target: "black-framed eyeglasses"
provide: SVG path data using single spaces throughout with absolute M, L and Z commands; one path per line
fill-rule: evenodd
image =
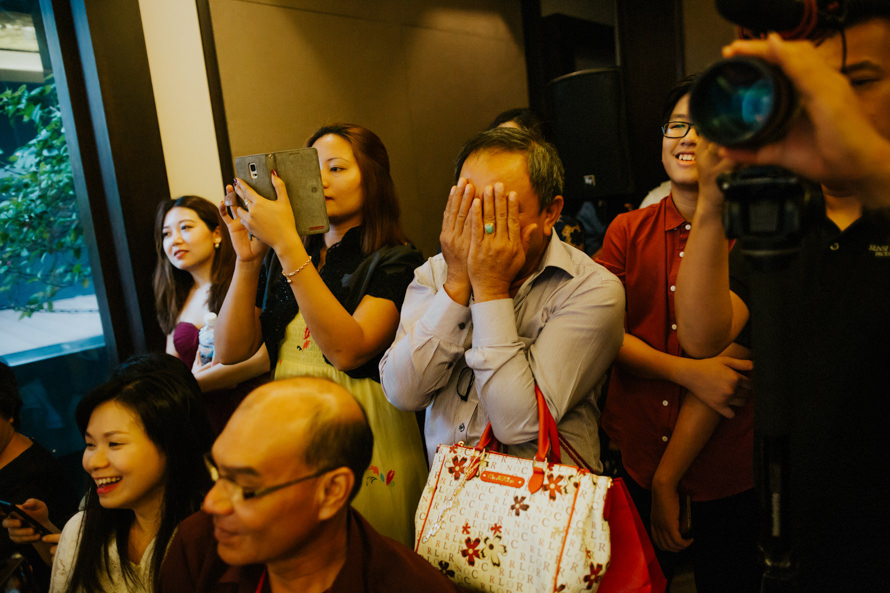
M 670 121 L 661 126 L 661 129 L 664 137 L 675 139 L 684 138 L 691 129 L 695 127 L 693 123 L 680 121 Z
M 305 476 L 280 484 L 254 490 L 241 486 L 230 479 L 221 475 L 218 468 L 210 454 L 204 455 L 204 461 L 211 479 L 215 484 L 220 485 L 229 499 L 233 502 L 258 498 L 264 496 L 281 489 L 319 477 L 335 468 L 326 468 L 310 475 Z

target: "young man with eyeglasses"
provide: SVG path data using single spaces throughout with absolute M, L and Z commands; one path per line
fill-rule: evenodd
M 214 444 L 206 463 L 215 484 L 204 500 L 203 510 L 184 521 L 170 546 L 163 565 L 160 588 L 164 593 L 317 592 L 410 591 L 447 592 L 456 590 L 450 581 L 409 548 L 376 532 L 366 520 L 349 506 L 362 484 L 356 478 L 363 475 L 370 461 L 373 439 L 364 411 L 355 399 L 339 385 L 322 379 L 304 377 L 270 383 L 255 390 L 242 402 Z
M 678 270 L 683 259 L 698 196 L 698 174 L 694 152 L 699 139 L 689 116 L 689 91 L 693 81 L 689 77 L 678 83 L 666 98 L 662 130 L 662 162 L 670 180 L 671 193 L 656 204 L 617 216 L 608 229 L 598 261 L 622 280 L 626 293 L 625 337 L 612 372 L 602 420 L 603 429 L 621 452 L 625 481 L 655 544 L 658 560 L 667 578 L 672 577 L 679 553 L 690 546 L 698 593 L 757 591 L 757 506 L 752 465 L 753 400 L 745 397 L 734 411 L 727 407 L 725 419 L 697 398 L 714 394 L 738 396 L 749 384 L 745 373 L 753 368 L 744 349 L 735 345 L 719 356 L 698 360 L 687 357 L 678 343 L 674 300 Z

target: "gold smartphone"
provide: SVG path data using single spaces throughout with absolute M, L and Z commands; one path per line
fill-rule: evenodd
M 294 215 L 298 232 L 302 236 L 323 233 L 329 229 L 324 193 L 316 148 L 305 148 L 237 157 L 235 161 L 236 175 L 251 186 L 256 192 L 266 199 L 275 200 L 276 196 L 271 179 L 271 171 L 275 170 L 277 174 L 284 182 Z

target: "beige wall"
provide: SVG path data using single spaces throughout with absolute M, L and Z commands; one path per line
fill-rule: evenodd
M 374 0 L 339 0 L 335 3 L 319 0 L 212 0 L 211 5 L 233 156 L 297 146 L 324 121 L 351 120 L 368 126 L 380 135 L 390 150 L 395 178 L 403 203 L 403 222 L 410 235 L 428 256 L 437 249 L 437 235 L 451 177 L 451 162 L 460 144 L 501 110 L 528 104 L 519 2 L 510 0 Z M 222 185 L 195 6 L 190 0 L 140 0 L 144 29 L 171 195 L 192 193 L 218 199 Z M 734 28 L 716 13 L 713 0 L 683 0 L 686 72 L 698 72 L 719 56 L 720 47 L 735 38 Z M 611 0 L 584 0 L 604 9 Z M 565 5 L 549 0 L 544 3 L 554 11 Z
M 188 194 L 201 195 L 213 201 L 221 200 L 223 193 L 222 179 L 195 3 L 183 0 L 140 0 L 139 3 L 166 167 L 170 196 L 175 197 Z M 158 188 L 158 200 L 164 197 L 164 188 Z
M 427 256 L 436 252 L 443 208 L 451 183 L 453 159 L 462 142 L 504 109 L 528 104 L 519 3 L 503 0 L 420 0 L 409 2 L 393 0 L 323 2 L 303 0 L 212 0 L 211 9 L 224 100 L 233 156 L 302 146 L 306 138 L 324 122 L 350 121 L 364 125 L 379 134 L 390 152 L 393 174 L 403 207 L 402 225 Z
M 700 72 L 713 62 L 720 58 L 722 47 L 736 38 L 736 27 L 722 18 L 716 10 L 714 0 L 682 0 L 685 61 L 685 73 L 691 74 Z

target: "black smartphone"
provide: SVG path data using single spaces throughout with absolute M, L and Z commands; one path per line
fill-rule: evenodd
M 278 175 L 284 182 L 292 208 L 298 232 L 302 236 L 323 233 L 329 229 L 323 186 L 317 152 L 314 147 L 305 148 L 237 157 L 235 161 L 236 175 L 251 186 L 257 193 L 267 199 L 273 200 L 277 199 L 271 179 L 271 171 L 275 170 Z
M 7 516 L 20 520 L 23 524 L 32 528 L 42 537 L 42 536 L 51 534 L 52 532 L 27 514 L 12 503 L 6 501 L 0 500 L 0 511 Z

